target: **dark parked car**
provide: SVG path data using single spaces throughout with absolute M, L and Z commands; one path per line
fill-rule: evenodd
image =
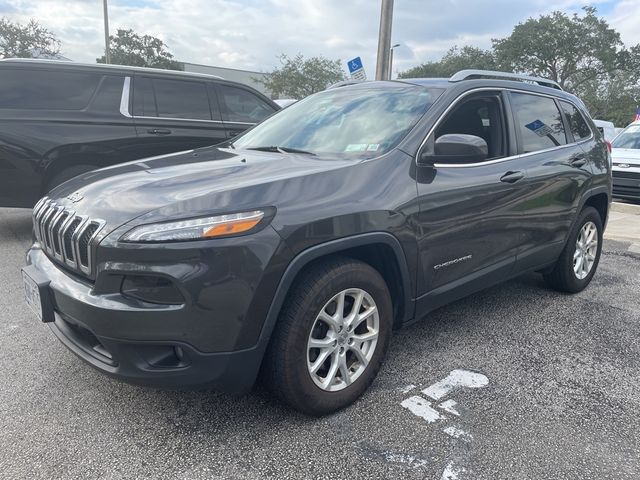
M 275 103 L 250 87 L 211 76 L 181 72 L 108 65 L 86 65 L 59 61 L 10 59 L 0 61 L 0 207 L 30 207 L 51 188 L 81 173 L 123 162 L 216 144 L 229 139 L 280 109 Z
M 473 71 L 459 73 L 448 80 L 410 80 L 362 83 L 330 89 L 295 103 L 226 145 L 126 164 L 85 174 L 62 185 L 40 201 L 33 212 L 36 238 L 23 271 L 27 301 L 69 349 L 102 372 L 132 382 L 163 386 L 211 385 L 234 393 L 249 390 L 261 369 L 265 383 L 281 398 L 304 413 L 323 414 L 349 405 L 371 384 L 382 363 L 393 329 L 413 322 L 446 303 L 527 272 L 540 271 L 551 288 L 574 293 L 587 287 L 598 265 L 611 196 L 611 175 L 607 147 L 580 100 L 549 81 Z

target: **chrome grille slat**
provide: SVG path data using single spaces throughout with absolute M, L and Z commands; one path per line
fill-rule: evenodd
M 55 241 L 55 230 L 56 226 L 60 220 L 62 215 L 64 211 L 64 207 L 59 206 L 54 209 L 54 213 L 51 217 L 48 223 L 47 230 L 47 238 L 49 246 L 48 252 L 54 256 L 56 256 Z
M 73 210 L 58 204 L 47 197 L 43 197 L 35 206 L 32 214 L 36 239 L 40 242 L 42 249 L 52 258 L 88 276 L 94 274 L 93 256 L 94 242 L 105 224 L 104 220 L 92 219 L 85 215 L 79 215 Z
M 48 252 L 50 249 L 49 239 L 48 235 L 48 231 L 49 223 L 56 212 L 56 205 L 53 201 L 48 207 L 48 208 L 43 215 L 41 223 L 41 232 L 43 243 L 44 250 Z

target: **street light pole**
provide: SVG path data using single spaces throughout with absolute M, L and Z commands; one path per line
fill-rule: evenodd
M 391 36 L 394 0 L 382 0 L 377 56 L 376 75 L 376 80 L 388 80 L 390 77 L 390 60 L 389 62 L 391 43 Z
M 103 0 L 104 20 L 105 47 L 105 64 L 111 64 L 110 46 L 109 25 L 108 14 L 108 7 L 107 0 Z
M 393 74 L 393 60 L 394 50 L 395 48 L 400 46 L 400 44 L 394 44 L 394 45 L 390 47 L 389 62 L 389 80 L 390 80 Z

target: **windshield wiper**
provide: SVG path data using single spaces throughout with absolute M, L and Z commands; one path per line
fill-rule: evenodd
M 287 153 L 294 153 L 310 155 L 315 156 L 316 154 L 312 152 L 294 148 L 283 146 L 261 146 L 257 147 L 250 147 L 246 149 L 253 150 L 270 152 Z

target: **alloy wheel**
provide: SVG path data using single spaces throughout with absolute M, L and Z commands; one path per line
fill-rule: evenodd
M 340 292 L 328 301 L 317 315 L 308 339 L 307 350 L 307 369 L 314 383 L 322 390 L 334 392 L 346 388 L 358 379 L 366 369 L 372 359 L 377 345 L 380 321 L 378 309 L 371 295 L 362 289 L 352 288 Z
M 598 244 L 598 233 L 596 225 L 590 221 L 584 224 L 580 231 L 576 240 L 576 244 L 573 259 L 573 269 L 576 276 L 580 281 L 588 276 L 592 269 L 596 259 Z

